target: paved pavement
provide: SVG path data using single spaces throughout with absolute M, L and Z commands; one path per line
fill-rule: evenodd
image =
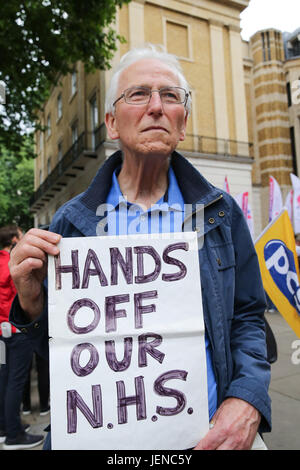
M 270 394 L 272 401 L 272 414 L 273 428 L 271 433 L 264 434 L 264 440 L 269 450 L 300 450 L 300 364 L 292 364 L 292 355 L 295 350 L 291 347 L 294 341 L 299 340 L 293 331 L 278 312 L 265 314 L 267 318 L 276 338 L 278 350 L 278 361 L 272 365 L 272 375 L 270 387 Z M 36 377 L 33 372 L 32 385 L 32 414 L 28 416 L 22 417 L 23 421 L 30 424 L 31 428 L 30 432 L 34 434 L 47 434 L 43 431 L 50 421 L 50 415 L 42 417 L 39 414 L 39 408 Z M 36 447 L 31 450 L 42 450 L 42 445 Z M 299 353 L 298 357 L 300 358 L 300 349 L 298 345 Z
M 292 347 L 293 342 L 299 340 L 293 331 L 278 312 L 273 313 L 267 313 L 266 317 L 270 324 L 276 338 L 278 351 L 278 361 L 271 366 L 272 376 L 271 374 L 270 394 L 272 401 L 272 432 L 264 435 L 264 439 L 267 446 L 270 450 L 300 450 L 300 364 L 292 364 L 292 354 L 297 352 Z M 300 349 L 298 357 L 300 358 Z

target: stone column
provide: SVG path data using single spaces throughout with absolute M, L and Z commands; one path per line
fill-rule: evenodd
M 138 47 L 143 45 L 145 41 L 144 36 L 144 8 L 145 0 L 135 0 L 128 3 L 129 25 L 129 45 L 130 49 L 134 47 Z
M 245 91 L 245 83 L 243 66 L 242 47 L 242 42 L 240 32 L 240 28 L 233 26 L 229 26 L 230 52 L 231 60 L 232 82 L 234 113 L 236 136 L 236 140 L 239 142 L 237 148 L 239 154 L 245 156 L 249 156 L 248 139 L 247 114 Z
M 229 136 L 228 110 L 227 103 L 226 83 L 225 64 L 224 52 L 223 33 L 223 24 L 214 20 L 210 20 L 209 23 L 210 31 L 211 53 L 213 83 L 214 97 L 215 115 L 216 131 L 216 138 L 228 140 Z M 224 148 L 224 141 L 218 141 L 218 152 L 223 154 Z
M 110 81 L 114 71 L 115 67 L 119 64 L 120 60 L 120 48 L 118 47 L 114 54 L 113 58 L 111 61 L 111 68 L 108 70 L 100 72 L 100 116 L 104 116 L 104 105 L 106 93 L 109 87 Z M 115 21 L 113 26 L 117 34 L 119 34 L 119 10 L 117 9 Z

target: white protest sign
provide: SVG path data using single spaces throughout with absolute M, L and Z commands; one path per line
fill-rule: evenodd
M 197 239 L 196 232 L 172 234 L 74 238 L 61 239 L 60 256 L 49 258 L 48 274 L 51 406 L 51 436 L 53 449 L 187 449 L 195 446 L 208 430 L 208 408 L 206 358 Z

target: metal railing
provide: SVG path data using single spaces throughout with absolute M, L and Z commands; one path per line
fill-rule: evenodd
M 97 149 L 107 140 L 106 127 L 103 122 L 94 132 L 82 132 L 74 144 L 72 145 L 45 180 L 33 195 L 30 201 L 30 207 L 34 204 L 55 186 L 60 178 L 65 175 L 74 165 L 80 156 L 84 153 L 91 156 L 96 156 Z M 179 145 L 179 151 L 184 150 L 194 152 L 201 154 L 212 154 L 225 156 L 232 156 L 253 157 L 253 144 L 248 142 L 241 142 L 233 140 L 221 139 L 212 137 L 187 134 L 185 140 Z
M 101 145 L 105 142 L 107 138 L 106 127 L 105 123 L 103 123 L 94 131 L 93 136 L 94 134 L 94 148 L 96 151 L 99 147 Z
M 223 139 L 212 137 L 206 136 L 202 136 L 191 134 L 187 134 L 184 141 L 179 148 L 189 151 L 196 152 L 202 154 L 212 154 L 225 156 L 242 157 L 253 157 L 253 144 L 249 142 L 244 142 L 233 140 L 227 139 Z
M 67 151 L 62 158 L 33 195 L 30 201 L 30 206 L 31 206 L 49 191 L 57 182 L 76 162 L 80 156 L 85 152 L 96 156 L 96 150 L 101 145 L 103 137 L 105 139 L 103 128 L 105 124 L 101 124 L 93 133 L 82 132 L 78 138 Z

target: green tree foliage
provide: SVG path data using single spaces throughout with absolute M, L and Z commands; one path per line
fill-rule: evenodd
M 117 41 L 122 39 L 116 33 L 113 27 L 113 23 L 117 8 L 131 0 L 10 0 L 1 4 L 0 27 L 0 81 L 4 82 L 6 87 L 6 103 L 0 111 L 0 144 L 16 154 L 21 150 L 24 144 L 24 127 L 37 128 L 36 116 L 48 96 L 51 85 L 56 83 L 59 74 L 66 75 L 71 69 L 73 64 L 79 60 L 83 62 L 88 72 L 98 69 L 104 69 L 109 68 L 110 62 L 117 47 Z
M 33 226 L 33 216 L 29 209 L 29 202 L 34 190 L 34 159 L 27 159 L 28 153 L 28 149 L 25 145 L 19 155 L 15 155 L 6 150 L 0 149 L 0 226 L 16 223 L 25 231 Z

